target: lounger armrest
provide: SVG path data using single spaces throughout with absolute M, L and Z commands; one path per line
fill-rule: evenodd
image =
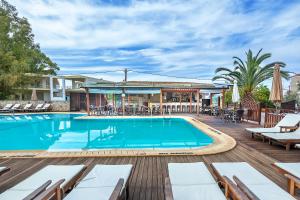
M 285 174 L 283 175 L 292 181 L 296 183 L 294 184 L 300 184 L 300 179 L 292 175 L 288 174 Z
M 53 181 L 49 180 L 47 181 L 38 188 L 31 193 L 22 200 L 31 200 L 35 199 L 35 198 L 46 190 L 46 189 L 52 182 Z
M 51 199 L 53 198 L 57 200 L 61 200 L 62 198 L 61 184 L 66 180 L 64 179 L 62 179 L 58 181 L 52 185 L 47 189 L 43 192 L 31 200 L 46 200 Z
M 250 200 L 246 194 L 241 191 L 233 181 L 226 176 L 223 176 L 223 180 L 225 185 L 224 184 L 225 190 L 225 195 L 227 198 L 230 197 L 233 199 L 238 200 Z
M 238 177 L 234 176 L 233 177 L 234 181 L 235 181 L 238 188 L 251 200 L 259 200 L 259 198 L 244 184 Z
M 9 171 L 10 171 L 10 168 L 6 167 L 0 171 L 0 176 Z
M 164 190 L 165 196 L 165 200 L 174 200 L 172 190 L 171 181 L 170 183 L 170 178 L 168 177 L 165 178 Z
M 117 184 L 112 193 L 109 199 L 110 200 L 119 200 L 121 195 L 121 193 L 124 183 L 124 179 L 122 178 L 118 180 Z

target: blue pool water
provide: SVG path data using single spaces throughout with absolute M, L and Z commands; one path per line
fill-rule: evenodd
M 69 114 L 35 114 L 33 115 L 7 116 L 0 116 L 0 150 L 62 150 L 95 149 L 133 148 L 180 148 L 199 147 L 208 145 L 212 143 L 213 139 L 183 119 L 179 118 L 146 118 L 114 119 L 73 119 L 81 115 Z

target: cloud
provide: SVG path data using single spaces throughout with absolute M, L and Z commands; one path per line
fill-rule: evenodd
M 62 72 L 69 72 L 76 68 L 76 72 L 84 72 L 92 70 L 99 71 L 101 67 L 115 69 L 127 67 L 131 69 L 156 72 L 162 74 L 181 75 L 193 77 L 212 78 L 215 68 L 222 66 L 232 67 L 232 56 L 244 57 L 244 52 L 250 48 L 256 51 L 263 47 L 265 52 L 270 52 L 274 55 L 269 61 L 281 60 L 287 63 L 289 71 L 299 71 L 300 60 L 298 49 L 300 42 L 300 1 L 268 0 L 222 0 L 218 1 L 202 0 L 147 0 L 143 1 L 135 0 L 94 1 L 90 0 L 54 0 L 50 1 L 42 0 L 10 0 L 12 4 L 16 6 L 21 16 L 27 17 L 32 25 L 36 40 L 50 57 L 61 66 Z

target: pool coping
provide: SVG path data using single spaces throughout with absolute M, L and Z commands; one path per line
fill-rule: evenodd
M 4 151 L 0 151 L 0 158 L 12 158 L 10 157 L 19 158 L 57 158 L 80 157 L 113 157 L 136 156 L 160 156 L 183 155 L 206 155 L 222 153 L 228 151 L 232 149 L 236 146 L 236 140 L 230 136 L 202 122 L 194 117 L 189 116 L 173 115 L 166 115 L 164 116 L 80 116 L 75 118 L 78 119 L 84 120 L 93 119 L 110 119 L 135 118 L 182 118 L 192 124 L 193 126 L 202 131 L 209 136 L 213 138 L 214 142 L 206 146 L 201 147 L 185 148 L 145 148 L 123 149 L 116 149 L 78 150 L 38 150 L 40 151 L 32 150 L 24 150 Z M 62 114 L 78 114 L 76 113 L 72 113 L 59 113 Z M 42 114 L 47 114 L 45 113 L 39 113 Z

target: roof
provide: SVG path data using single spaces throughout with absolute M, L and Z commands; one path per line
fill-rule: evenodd
M 87 83 L 82 86 L 84 88 L 160 88 L 165 89 L 163 88 L 170 89 L 174 88 L 179 89 L 217 89 L 228 88 L 228 85 L 218 85 L 206 83 L 183 82 L 162 82 L 156 81 L 158 82 L 146 81 L 135 81 L 119 82 L 99 81 L 101 82 L 91 83 Z

